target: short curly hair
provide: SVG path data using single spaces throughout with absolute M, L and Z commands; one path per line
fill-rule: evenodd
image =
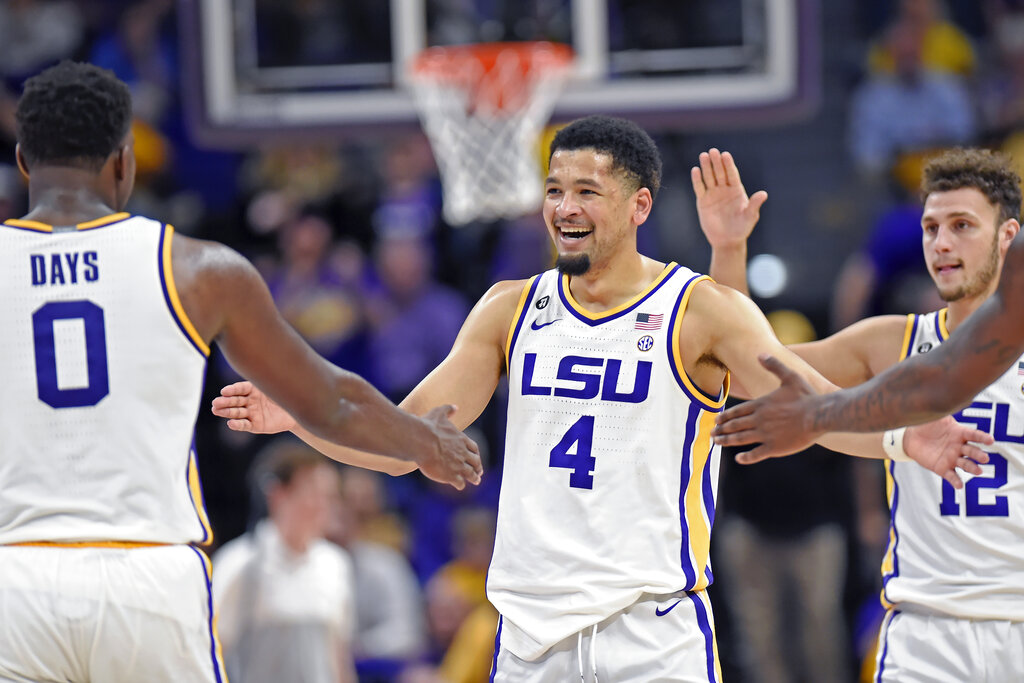
M 592 149 L 611 156 L 613 170 L 621 171 L 633 187 L 633 192 L 645 186 L 650 190 L 652 197 L 656 196 L 661 183 L 662 163 L 660 154 L 655 143 L 645 131 L 632 121 L 603 115 L 592 115 L 574 121 L 558 131 L 552 140 L 549 158 L 556 152 L 562 150 Z
M 966 188 L 974 188 L 981 192 L 991 204 L 999 209 L 999 223 L 1012 219 L 1020 220 L 1022 199 L 1021 180 L 1011 159 L 1002 153 L 976 148 L 955 148 L 946 151 L 928 161 L 922 175 L 921 192 L 923 199 L 935 192 L 943 192 Z
M 110 71 L 90 64 L 64 61 L 27 80 L 16 110 L 16 135 L 23 154 L 30 167 L 36 164 L 79 167 L 97 172 L 128 135 L 132 120 L 131 94 L 127 86 Z

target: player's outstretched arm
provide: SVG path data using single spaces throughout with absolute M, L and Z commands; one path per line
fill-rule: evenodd
M 798 357 L 778 342 L 765 319 L 749 299 L 728 288 L 708 283 L 700 286 L 690 299 L 697 316 L 706 317 L 714 312 L 716 329 L 709 348 L 711 355 L 729 368 L 739 381 L 756 393 L 768 393 L 783 381 L 780 390 L 799 396 L 834 390 L 834 386 Z M 983 452 L 967 442 L 988 440 L 987 434 L 949 421 L 931 426 L 930 430 L 912 436 L 912 442 L 918 447 L 926 446 L 935 450 L 934 456 L 928 464 L 930 469 L 960 484 L 954 468 L 973 458 L 988 460 Z M 881 434 L 817 434 L 813 440 L 833 450 L 862 457 L 885 458 Z M 749 349 L 761 349 L 778 355 L 770 363 L 777 371 L 773 375 L 750 358 Z M 754 462 L 770 455 L 763 445 L 739 457 L 740 462 Z M 796 452 L 809 446 L 811 441 L 797 441 L 778 451 L 778 455 Z M 760 429 L 760 422 L 746 424 L 747 429 Z M 969 465 L 970 471 L 979 472 L 974 465 Z M 726 438 L 723 443 L 732 443 Z
M 477 445 L 448 420 L 443 411 L 420 417 L 402 411 L 359 376 L 332 365 L 315 353 L 279 315 L 261 277 L 249 262 L 225 246 L 175 236 L 172 246 L 174 275 L 184 308 L 202 337 L 217 342 L 233 367 L 256 385 L 312 433 L 325 439 L 384 458 L 415 463 L 436 479 L 462 489 L 466 482 L 477 483 L 482 472 Z
M 445 361 L 417 386 L 400 405 L 413 414 L 430 415 L 439 404 L 456 404 L 461 407 L 450 419 L 461 429 L 471 424 L 485 408 L 499 380 L 504 360 L 503 352 L 505 338 L 523 287 L 524 282 L 504 282 L 494 285 L 470 313 L 451 351 Z M 220 396 L 213 400 L 213 413 L 227 419 L 231 430 L 270 433 L 290 430 L 309 444 L 332 458 L 348 463 L 382 470 L 394 475 L 403 474 L 416 468 L 408 462 L 389 461 L 382 463 L 371 455 L 318 436 L 303 427 L 287 412 L 249 382 L 239 382 L 222 388 Z
M 970 401 L 975 395 L 994 381 L 1024 354 L 1024 242 L 1016 239 L 1009 248 L 998 288 L 944 343 L 930 353 L 917 355 L 896 365 L 869 381 L 854 388 L 819 396 L 780 391 L 755 402 L 735 407 L 720 416 L 719 433 L 745 431 L 731 422 L 741 417 L 763 420 L 774 414 L 754 438 L 737 443 L 770 442 L 772 453 L 788 449 L 787 444 L 829 431 L 876 431 L 933 420 L 953 412 Z
M 709 273 L 716 281 L 748 294 L 746 273 L 747 241 L 759 218 L 760 210 L 767 198 L 767 193 L 761 190 L 748 197 L 742 184 L 737 166 L 731 154 L 713 148 L 699 155 L 699 165 L 691 168 L 691 179 L 696 199 L 697 212 L 701 228 L 712 249 L 711 265 Z

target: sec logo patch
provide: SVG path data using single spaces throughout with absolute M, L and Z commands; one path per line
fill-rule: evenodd
M 645 335 L 638 340 L 637 345 L 638 349 L 645 352 L 650 350 L 654 345 L 654 338 L 650 335 Z

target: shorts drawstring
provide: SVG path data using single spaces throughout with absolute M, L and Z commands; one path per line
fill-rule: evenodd
M 595 648 L 598 625 L 594 624 L 591 629 L 591 642 L 589 646 L 589 662 L 590 668 L 593 674 L 594 683 L 598 683 L 597 667 L 596 662 L 596 648 Z M 577 649 L 578 660 L 580 679 L 581 683 L 586 683 L 583 662 L 582 631 L 578 632 Z

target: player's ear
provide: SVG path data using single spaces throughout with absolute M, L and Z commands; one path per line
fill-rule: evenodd
M 15 151 L 16 161 L 18 169 L 26 180 L 29 179 L 29 173 L 28 166 L 21 149 L 20 143 L 17 143 Z
M 633 216 L 635 224 L 639 226 L 647 220 L 653 205 L 653 198 L 649 188 L 643 187 L 636 192 L 634 199 Z
M 1001 251 L 1005 255 L 1007 249 L 1019 232 L 1021 227 L 1019 222 L 1015 219 L 1011 218 L 1000 225 L 997 229 L 997 233 Z

